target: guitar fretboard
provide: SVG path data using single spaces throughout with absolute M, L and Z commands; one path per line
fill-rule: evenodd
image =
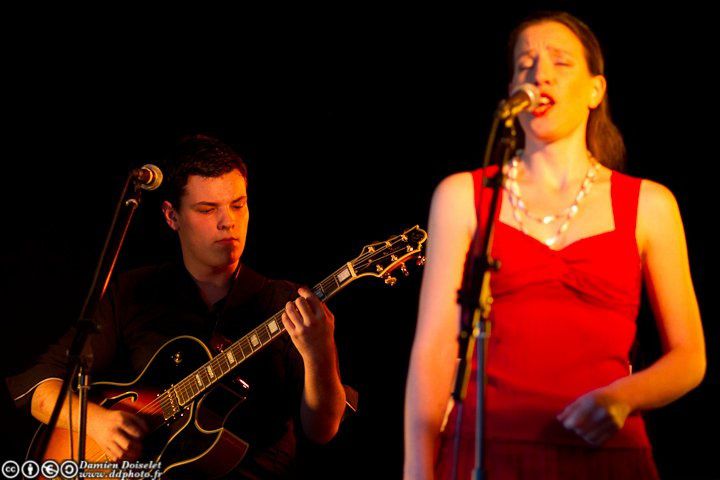
M 165 398 L 163 411 L 164 417 L 168 419 L 178 413 L 180 409 L 211 387 L 240 364 L 262 349 L 280 335 L 286 331 L 281 319 L 284 309 L 279 311 L 256 328 L 228 347 L 209 361 L 162 394 Z M 349 262 L 315 286 L 312 290 L 318 298 L 324 302 L 356 278 L 351 263 Z

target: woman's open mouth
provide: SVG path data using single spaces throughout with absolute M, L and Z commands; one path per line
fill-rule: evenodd
M 536 117 L 540 117 L 546 114 L 552 107 L 555 103 L 554 99 L 550 96 L 543 93 L 540 98 L 539 105 L 531 113 Z

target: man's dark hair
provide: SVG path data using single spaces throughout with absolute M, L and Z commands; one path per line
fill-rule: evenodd
M 241 157 L 230 147 L 218 139 L 206 135 L 198 134 L 181 138 L 174 154 L 166 164 L 164 173 L 166 178 L 164 193 L 164 198 L 172 204 L 174 208 L 178 209 L 190 175 L 197 175 L 202 177 L 211 178 L 222 176 L 234 170 L 238 170 L 247 183 L 247 168 Z

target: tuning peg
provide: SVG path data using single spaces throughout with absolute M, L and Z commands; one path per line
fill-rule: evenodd
M 400 269 L 404 276 L 409 276 L 409 272 L 406 267 L 405 263 L 402 263 L 400 267 Z
M 397 283 L 397 279 L 394 277 L 388 274 L 383 277 L 385 279 L 385 283 L 390 286 L 392 287 L 393 286 Z
M 417 265 L 420 266 L 424 265 L 426 263 L 426 259 L 425 257 L 421 255 L 422 256 L 418 256 L 416 262 Z

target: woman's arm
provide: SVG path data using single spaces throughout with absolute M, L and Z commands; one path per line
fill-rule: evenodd
M 427 261 L 423 275 L 416 332 L 411 355 L 406 391 L 405 410 L 405 452 L 404 475 L 406 479 L 420 480 L 432 478 L 436 441 L 450 396 L 457 353 L 457 337 L 459 330 L 459 307 L 456 300 L 461 281 L 466 253 L 475 227 L 474 191 L 472 176 L 466 172 L 448 177 L 440 183 L 434 194 L 430 211 Z
M 705 348 L 700 315 L 691 277 L 685 236 L 678 206 L 673 194 L 666 188 L 654 182 L 644 180 L 641 187 L 638 209 L 637 237 L 641 252 L 644 278 L 663 347 L 664 354 L 650 367 L 583 396 L 567 408 L 559 417 L 566 427 L 574 430 L 591 443 L 601 443 L 624 424 L 625 419 L 632 411 L 656 408 L 666 405 L 696 387 L 702 380 L 706 367 Z

